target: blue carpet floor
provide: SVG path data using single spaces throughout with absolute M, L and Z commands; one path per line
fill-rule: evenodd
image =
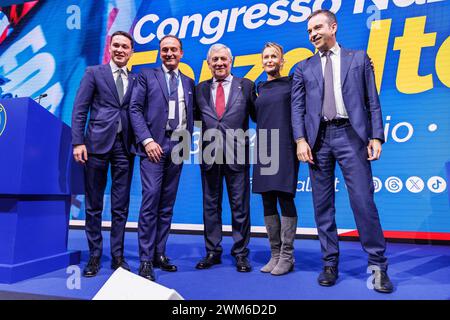
M 315 240 L 296 240 L 295 244 L 296 250 L 295 254 L 296 262 L 294 272 L 284 276 L 273 276 L 261 273 L 259 269 L 269 258 L 268 242 L 267 238 L 252 238 L 250 244 L 250 257 L 254 270 L 249 273 L 238 273 L 234 266 L 234 260 L 229 253 L 232 245 L 232 237 L 225 237 L 223 242 L 224 252 L 222 264 L 215 266 L 208 270 L 195 270 L 195 264 L 205 254 L 202 235 L 170 235 L 167 254 L 178 267 L 178 272 L 170 273 L 156 269 L 157 282 L 178 292 L 186 299 L 205 300 L 214 299 L 225 300 L 268 299 L 272 300 L 283 299 L 289 300 L 336 299 L 356 300 L 363 299 L 373 300 L 384 299 L 417 299 L 426 300 L 431 299 L 450 300 L 450 246 L 401 244 L 389 242 L 387 253 L 390 263 L 389 274 L 396 288 L 395 293 L 388 295 L 377 293 L 367 288 L 366 254 L 362 250 L 359 242 L 340 242 L 341 253 L 340 274 L 338 282 L 334 287 L 326 288 L 319 286 L 316 279 L 322 267 L 319 242 Z M 98 291 L 111 275 L 109 251 L 109 233 L 104 231 L 104 252 L 102 268 L 98 276 L 93 278 L 81 278 L 80 289 L 68 289 L 67 284 L 69 275 L 65 269 L 60 270 L 10 285 L 0 283 L 0 291 L 84 299 L 91 299 Z M 125 256 L 133 272 L 137 272 L 139 264 L 138 257 L 137 234 L 133 232 L 126 233 Z M 71 229 L 69 236 L 69 249 L 82 251 L 81 271 L 87 261 L 88 251 L 84 231 Z

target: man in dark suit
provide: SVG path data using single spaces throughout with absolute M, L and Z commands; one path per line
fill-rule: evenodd
M 297 142 L 297 154 L 300 161 L 309 163 L 316 223 L 323 256 L 324 268 L 317 281 L 323 286 L 333 286 L 338 278 L 338 262 L 339 254 L 337 229 L 335 221 L 335 167 L 336 161 L 342 170 L 363 249 L 369 254 L 369 268 L 373 271 L 374 289 L 379 292 L 389 293 L 393 291 L 393 286 L 387 274 L 387 259 L 384 254 L 386 247 L 377 209 L 374 200 L 374 189 L 370 162 L 379 159 L 384 139 L 382 116 L 374 75 L 369 58 L 365 52 L 346 49 L 339 46 L 336 40 L 337 24 L 335 15 L 327 10 L 320 10 L 313 13 L 308 19 L 308 30 L 310 42 L 319 50 L 315 55 L 299 63 L 295 71 L 292 92 L 292 121 L 294 138 Z
M 112 60 L 107 64 L 88 67 L 80 85 L 74 104 L 72 116 L 72 134 L 73 154 L 76 161 L 84 165 L 85 184 L 86 223 L 85 228 L 89 246 L 90 258 L 88 263 L 83 272 L 83 276 L 90 277 L 95 276 L 100 268 L 100 260 L 102 253 L 102 239 L 101 228 L 104 193 L 107 181 L 108 168 L 111 164 L 112 185 L 111 190 L 111 253 L 112 257 L 111 268 L 116 269 L 120 267 L 129 270 L 129 266 L 123 258 L 125 226 L 128 216 L 131 182 L 133 169 L 134 157 L 130 151 L 133 139 L 127 111 L 134 82 L 134 76 L 127 70 L 126 66 L 133 52 L 133 39 L 127 32 L 117 31 L 111 36 L 109 51 Z M 86 123 L 88 123 L 86 135 L 85 130 Z
M 183 135 L 185 140 L 181 142 L 190 146 L 190 137 L 192 133 L 193 123 L 194 95 L 194 81 L 180 72 L 178 66 L 183 53 L 181 40 L 172 35 L 166 35 L 160 41 L 160 57 L 163 63 L 160 68 L 152 69 L 145 69 L 140 72 L 132 97 L 129 111 L 132 125 L 136 136 L 137 153 L 140 157 L 141 176 L 143 192 L 142 203 L 139 218 L 138 229 L 140 264 L 139 275 L 152 281 L 156 280 L 153 267 L 159 267 L 163 270 L 171 272 L 177 271 L 176 265 L 172 264 L 165 254 L 177 191 L 182 168 L 182 162 L 174 158 L 173 150 L 177 143 L 175 136 Z M 190 156 L 188 151 L 184 156 Z
M 196 265 L 196 269 L 206 269 L 221 262 L 222 219 L 221 215 L 222 211 L 223 180 L 225 177 L 232 215 L 232 232 L 234 243 L 232 250 L 232 254 L 236 259 L 237 270 L 241 272 L 251 272 L 251 266 L 247 257 L 249 253 L 248 246 L 250 235 L 250 212 L 249 203 L 250 189 L 248 156 L 249 152 L 249 140 L 247 135 L 238 134 L 248 131 L 249 121 L 249 114 L 254 120 L 255 110 L 254 104 L 255 96 L 253 82 L 247 79 L 235 77 L 230 74 L 232 62 L 232 55 L 229 48 L 221 44 L 215 44 L 208 50 L 207 61 L 213 78 L 198 85 L 196 89 L 197 113 L 196 117 L 202 121 L 202 129 L 204 133 L 200 150 L 205 151 L 201 160 L 201 172 L 203 192 L 203 204 L 204 230 L 207 256 Z M 208 139 L 205 131 L 213 134 Z M 209 154 L 206 150 L 212 150 Z

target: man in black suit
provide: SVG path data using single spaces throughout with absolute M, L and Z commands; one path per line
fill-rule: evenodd
M 232 232 L 234 243 L 231 254 L 236 258 L 237 270 L 241 272 L 251 272 L 251 266 L 247 257 L 249 253 L 248 245 L 250 237 L 250 198 L 249 161 L 249 137 L 244 134 L 239 134 L 247 131 L 249 124 L 249 115 L 254 119 L 255 111 L 254 103 L 255 97 L 253 82 L 247 79 L 235 77 L 231 74 L 232 56 L 231 51 L 227 46 L 220 44 L 215 44 L 208 50 L 207 61 L 214 78 L 199 84 L 196 89 L 197 114 L 196 118 L 202 121 L 202 130 L 214 134 L 216 141 L 203 136 L 200 150 L 213 151 L 201 160 L 201 172 L 203 192 L 203 210 L 206 248 L 207 256 L 197 264 L 196 269 L 206 269 L 215 264 L 221 263 L 222 245 L 222 204 L 223 182 L 225 178 L 232 214 Z

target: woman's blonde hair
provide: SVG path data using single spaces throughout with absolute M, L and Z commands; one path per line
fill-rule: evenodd
M 281 45 L 274 42 L 267 42 L 264 46 L 264 47 L 262 51 L 263 53 L 266 48 L 272 48 L 279 52 L 280 54 L 280 58 L 283 58 L 284 54 L 284 51 L 282 46 Z

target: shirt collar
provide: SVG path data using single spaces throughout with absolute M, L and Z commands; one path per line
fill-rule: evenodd
M 334 55 L 339 56 L 340 54 L 340 50 L 341 50 L 339 45 L 337 41 L 335 44 L 329 51 L 331 51 Z M 320 52 L 322 58 L 324 56 L 324 52 Z
M 233 78 L 232 74 L 230 74 L 221 82 L 231 82 Z M 217 79 L 213 77 L 213 83 L 216 84 L 218 83 L 218 80 Z
M 165 74 L 167 74 L 171 71 L 163 64 L 162 65 L 162 70 L 163 70 Z M 177 68 L 173 70 L 178 78 L 179 75 L 179 69 Z
M 113 61 L 114 60 L 110 60 L 110 64 L 109 62 L 113 75 L 116 71 L 117 73 L 117 70 L 122 69 L 125 75 L 128 75 L 128 71 L 126 67 L 127 66 L 125 66 L 121 68 L 118 67 Z

